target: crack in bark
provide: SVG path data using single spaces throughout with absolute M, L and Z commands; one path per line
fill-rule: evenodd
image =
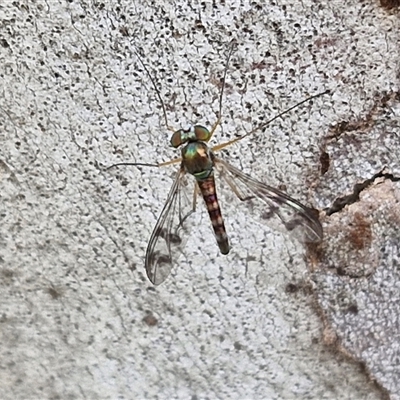
M 354 185 L 352 194 L 346 196 L 338 197 L 333 203 L 331 207 L 325 209 L 326 215 L 330 216 L 331 215 L 342 210 L 346 206 L 354 203 L 360 200 L 360 194 L 363 190 L 367 188 L 372 184 L 373 184 L 376 179 L 381 178 L 388 179 L 394 182 L 400 181 L 400 177 L 397 177 L 392 174 L 388 173 L 384 173 L 385 167 L 381 171 L 374 175 L 370 179 L 366 179 L 364 182 Z

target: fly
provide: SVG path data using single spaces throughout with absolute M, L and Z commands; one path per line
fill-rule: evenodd
M 233 44 L 226 60 L 221 91 L 219 98 L 219 112 L 218 119 L 210 130 L 201 125 L 195 125 L 185 129 L 174 130 L 169 128 L 166 109 L 155 82 L 141 58 L 137 55 L 139 60 L 150 79 L 162 106 L 163 114 L 167 128 L 173 131 L 170 143 L 173 148 L 181 148 L 181 157 L 167 162 L 157 164 L 135 163 L 117 163 L 108 168 L 125 165 L 161 167 L 181 163 L 163 209 L 150 238 L 146 252 L 145 265 L 147 276 L 154 285 L 160 285 L 169 275 L 189 234 L 190 225 L 188 219 L 196 207 L 196 198 L 200 191 L 203 198 L 209 215 L 216 240 L 222 254 L 229 254 L 230 247 L 217 195 L 215 182 L 216 172 L 219 179 L 224 180 L 235 195 L 254 210 L 254 201 L 261 200 L 260 217 L 267 221 L 273 218 L 278 218 L 286 230 L 294 234 L 301 243 L 320 242 L 324 236 L 317 210 L 305 206 L 281 191 L 256 180 L 215 155 L 216 152 L 264 128 L 273 121 L 308 101 L 328 93 L 328 91 L 312 96 L 289 108 L 246 134 L 211 148 L 207 145 L 221 121 L 223 95 L 229 62 L 234 49 Z M 188 174 L 195 178 L 194 196 L 188 196 L 186 192 Z

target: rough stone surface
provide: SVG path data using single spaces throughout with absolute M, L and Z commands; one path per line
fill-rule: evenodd
M 382 8 L 378 1 L 317 2 L 313 1 L 215 2 L 100 2 L 4 1 L 0 6 L 0 285 L 0 399 L 73 398 L 370 399 L 399 398 L 399 175 L 399 22 L 397 9 Z M 242 135 L 307 97 L 328 89 L 332 92 L 303 105 L 223 151 L 224 157 L 247 173 L 320 210 L 325 230 L 324 244 L 307 250 L 261 223 L 225 190 L 218 195 L 233 248 L 227 257 L 220 255 L 203 205 L 200 201 L 184 251 L 167 282 L 154 288 L 145 277 L 144 260 L 147 243 L 170 188 L 176 166 L 162 168 L 130 167 L 106 170 L 109 165 L 123 161 L 156 163 L 180 156 L 168 146 L 171 133 L 166 129 L 159 97 L 139 58 L 148 68 L 166 108 L 168 124 L 176 129 L 194 122 L 211 127 L 217 118 L 221 81 L 232 38 L 237 42 L 227 75 L 221 125 L 212 140 L 213 145 Z

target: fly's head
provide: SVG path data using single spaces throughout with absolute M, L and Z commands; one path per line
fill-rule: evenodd
M 211 134 L 209 130 L 203 126 L 199 125 L 193 125 L 185 129 L 181 129 L 174 132 L 171 138 L 170 143 L 172 147 L 176 148 L 187 143 L 196 142 L 207 142 L 211 139 Z

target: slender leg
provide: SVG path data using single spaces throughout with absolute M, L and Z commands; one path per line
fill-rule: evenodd
M 212 150 L 213 151 L 215 152 L 220 150 L 244 138 L 248 134 L 241 136 L 226 142 L 220 144 L 213 147 Z M 250 133 L 252 133 L 251 131 Z
M 180 225 L 184 225 L 183 224 L 189 216 L 193 214 L 196 210 L 197 196 L 198 196 L 199 188 L 196 182 L 195 185 L 195 189 L 194 187 L 193 197 L 192 210 L 190 211 L 181 219 L 180 224 Z
M 222 149 L 232 144 L 241 140 L 246 137 L 256 132 L 256 131 L 265 129 L 270 123 L 303 104 L 311 100 L 326 94 L 330 94 L 330 89 L 325 91 L 317 94 L 307 98 L 278 114 L 266 122 L 262 124 L 243 135 L 233 139 L 227 142 L 214 146 L 212 150 L 217 151 Z M 219 119 L 217 122 L 219 123 Z
M 223 82 L 219 99 L 219 105 L 218 118 L 216 122 L 214 124 L 210 132 L 210 140 L 213 135 L 216 129 L 220 123 L 222 118 L 222 108 L 223 96 L 225 85 L 226 77 L 229 65 L 230 59 L 235 48 L 235 42 L 233 41 L 230 48 L 228 56 L 226 61 L 223 78 Z
M 175 158 L 177 159 L 169 160 L 169 161 L 157 164 L 155 164 L 159 167 L 167 166 L 170 165 L 180 163 L 182 160 L 182 158 Z
M 235 184 L 221 171 L 220 172 L 220 173 L 223 177 L 225 181 L 226 182 L 227 182 L 232 191 L 233 191 L 240 201 L 245 201 L 250 200 L 256 197 L 257 196 L 250 196 L 244 197 L 239 191 Z
M 146 65 L 139 54 L 137 50 L 135 49 L 134 51 L 138 59 L 148 76 L 155 90 L 157 96 L 161 104 L 162 108 L 165 125 L 168 130 L 175 133 L 175 129 L 169 126 L 166 110 L 166 108 L 161 96 L 160 92 L 157 87 L 156 81 L 150 73 Z

